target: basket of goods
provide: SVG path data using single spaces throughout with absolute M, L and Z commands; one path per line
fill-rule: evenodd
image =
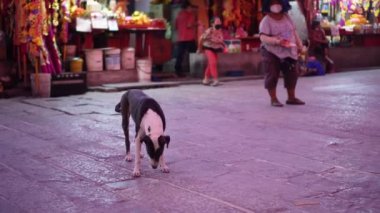
M 143 12 L 139 11 L 134 11 L 131 17 L 127 17 L 126 19 L 125 26 L 128 28 L 146 28 L 150 27 L 151 21 L 149 17 Z

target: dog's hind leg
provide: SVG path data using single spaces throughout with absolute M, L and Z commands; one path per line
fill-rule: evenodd
M 125 139 L 126 152 L 125 161 L 130 161 L 128 162 L 132 161 L 132 157 L 130 151 L 130 147 L 129 132 L 129 128 L 128 130 L 129 124 L 129 114 L 127 118 L 125 118 L 123 117 L 122 125 L 124 133 Z
M 125 139 L 126 154 L 125 161 L 132 161 L 132 157 L 130 151 L 129 129 L 129 119 L 130 115 L 129 106 L 128 100 L 126 96 L 123 96 L 121 101 L 120 104 L 121 105 L 120 108 L 122 115 L 122 128 L 124 133 Z

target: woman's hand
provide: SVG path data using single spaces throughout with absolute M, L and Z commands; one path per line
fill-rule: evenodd
M 297 45 L 293 43 L 288 40 L 284 39 L 281 39 L 279 43 L 280 46 L 287 48 L 295 47 Z

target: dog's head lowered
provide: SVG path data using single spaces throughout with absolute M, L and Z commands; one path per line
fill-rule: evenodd
M 145 143 L 147 152 L 150 159 L 151 165 L 153 169 L 156 169 L 158 166 L 160 157 L 162 156 L 164 151 L 165 145 L 166 145 L 167 149 L 170 141 L 170 136 L 162 135 L 161 135 L 157 138 L 151 138 L 150 136 L 146 135 L 142 138 L 141 142 L 144 143 Z

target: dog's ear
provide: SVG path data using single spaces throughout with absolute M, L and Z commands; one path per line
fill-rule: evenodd
M 152 140 L 148 137 L 150 136 L 145 135 L 141 140 L 141 143 L 145 142 L 146 143 L 150 141 L 148 140 Z
M 160 137 L 159 135 L 158 141 L 160 145 L 160 146 L 164 146 L 166 143 L 167 149 L 170 141 L 170 136 L 161 135 Z

